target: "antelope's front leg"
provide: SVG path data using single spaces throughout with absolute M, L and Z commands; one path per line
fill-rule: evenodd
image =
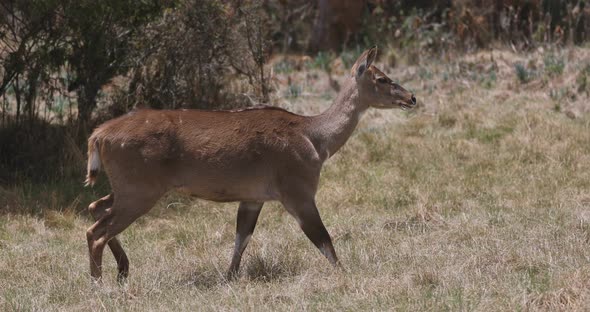
M 314 200 L 315 199 L 303 199 L 294 198 L 284 200 L 283 204 L 290 214 L 294 216 L 305 234 L 334 267 L 339 267 L 339 262 L 334 249 L 331 238 L 322 221 Z
M 250 202 L 241 202 L 238 209 L 237 220 L 235 243 L 232 260 L 227 275 L 228 280 L 234 279 L 237 276 L 243 252 L 246 248 L 248 243 L 255 228 L 259 214 L 264 203 Z

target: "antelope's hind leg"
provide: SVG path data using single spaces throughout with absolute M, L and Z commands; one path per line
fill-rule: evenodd
M 231 263 L 227 275 L 228 280 L 232 280 L 237 276 L 243 252 L 246 248 L 256 225 L 258 217 L 264 203 L 252 202 L 241 202 L 238 209 L 236 230 L 235 245 Z
M 119 282 L 123 282 L 127 278 L 129 271 L 129 261 L 127 256 L 119 240 L 115 237 L 108 241 L 108 245 L 117 263 L 118 271 L 117 278 Z M 106 214 L 106 209 L 111 208 L 113 204 L 114 198 L 114 194 L 112 193 L 90 204 L 88 209 L 92 217 L 97 221 Z
M 87 237 L 90 260 L 90 268 L 91 276 L 96 280 L 100 280 L 102 273 L 102 257 L 105 245 L 108 243 L 118 263 L 119 271 L 119 280 L 127 276 L 129 264 L 127 257 L 119 241 L 114 238 L 125 229 L 139 217 L 151 209 L 155 203 L 159 199 L 159 195 L 128 195 L 124 197 L 118 195 L 116 200 L 112 194 L 92 204 L 91 212 L 97 220 L 87 231 Z

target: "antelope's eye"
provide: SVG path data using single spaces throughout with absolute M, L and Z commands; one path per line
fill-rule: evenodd
M 379 77 L 378 79 L 377 77 L 377 82 L 382 83 L 388 83 L 388 79 L 384 77 Z

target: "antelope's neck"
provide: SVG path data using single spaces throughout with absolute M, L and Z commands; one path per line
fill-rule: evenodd
M 356 127 L 362 114 L 369 107 L 360 102 L 358 90 L 354 78 L 350 78 L 345 85 L 331 106 L 326 111 L 319 115 L 312 117 L 312 124 L 310 138 L 314 145 L 320 157 L 325 160 L 335 154 L 346 142 Z

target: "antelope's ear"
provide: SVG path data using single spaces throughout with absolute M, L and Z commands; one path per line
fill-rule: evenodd
M 377 46 L 373 46 L 373 47 L 366 51 L 362 53 L 360 57 L 358 58 L 353 67 L 352 74 L 356 76 L 357 78 L 362 76 L 367 69 L 368 69 L 375 59 L 377 54 Z

